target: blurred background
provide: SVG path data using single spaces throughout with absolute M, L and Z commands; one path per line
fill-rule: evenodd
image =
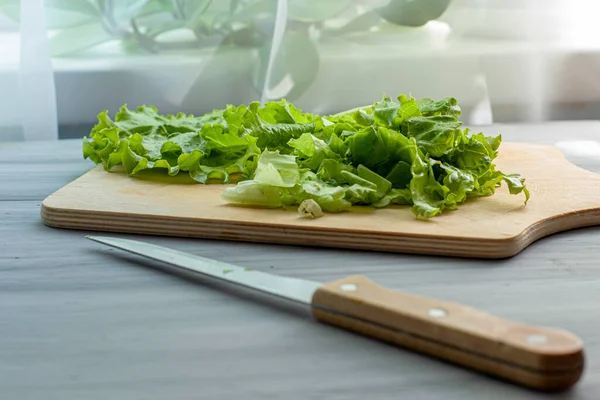
M 25 0 L 0 0 L 0 141 L 47 140 L 87 136 L 99 113 L 107 109 L 112 116 L 123 104 L 134 107 L 144 104 L 156 105 L 161 113 L 173 114 L 181 111 L 198 115 L 226 105 L 286 98 L 305 111 L 329 114 L 372 103 L 385 94 L 395 97 L 404 92 L 418 98 L 456 96 L 464 112 L 462 119 L 468 125 L 487 125 L 493 123 L 528 123 L 552 120 L 597 119 L 600 114 L 600 25 L 596 20 L 600 3 L 589 0 Z

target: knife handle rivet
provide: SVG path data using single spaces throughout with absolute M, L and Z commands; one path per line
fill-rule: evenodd
M 527 336 L 527 342 L 530 344 L 545 344 L 547 341 L 547 337 L 543 335 L 531 335 Z
M 447 316 L 447 312 L 445 310 L 438 308 L 432 308 L 428 310 L 428 315 L 435 318 L 442 318 Z
M 342 284 L 340 287 L 341 290 L 345 292 L 352 292 L 357 290 L 357 286 L 356 284 L 348 283 L 346 284 Z

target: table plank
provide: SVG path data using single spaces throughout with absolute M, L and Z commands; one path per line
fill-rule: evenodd
M 145 398 L 258 398 L 316 399 L 325 398 L 360 399 L 367 395 L 386 399 L 401 393 L 409 398 L 467 399 L 484 389 L 493 391 L 486 399 L 525 399 L 545 397 L 482 377 L 468 371 L 312 322 L 303 315 L 260 301 L 201 285 L 143 266 L 157 265 L 98 245 L 83 238 L 84 233 L 43 227 L 32 209 L 39 209 L 36 202 L 0 202 L 3 223 L 0 227 L 0 309 L 0 386 L 8 398 Z M 360 272 L 393 288 L 470 304 L 505 317 L 571 329 L 586 341 L 589 364 L 584 379 L 570 399 L 591 399 L 593 390 L 600 388 L 600 353 L 596 325 L 600 281 L 596 261 L 582 252 L 598 244 L 600 230 L 592 228 L 554 236 L 536 244 L 515 259 L 492 262 L 278 246 L 150 237 L 144 240 L 274 273 L 325 281 Z
M 449 399 L 595 399 L 600 388 L 600 338 L 596 324 L 600 300 L 600 276 L 597 257 L 600 246 L 600 228 L 579 229 L 544 238 L 512 259 L 482 261 L 340 250 L 127 235 L 114 235 L 135 238 L 261 270 L 325 282 L 353 274 L 365 274 L 378 283 L 397 289 L 471 305 L 496 314 L 525 322 L 569 329 L 585 340 L 587 359 L 586 372 L 579 385 L 567 394 L 546 396 L 492 380 L 466 370 L 313 322 L 300 310 L 180 278 L 148 267 L 160 265 L 99 245 L 83 238 L 89 232 L 52 229 L 40 223 L 39 201 L 92 166 L 80 158 L 79 141 L 62 141 L 48 144 L 23 143 L 0 145 L 0 330 L 0 395 L 7 399 L 271 399 Z M 599 122 L 496 127 L 506 139 L 553 144 L 561 140 L 599 140 Z M 585 168 L 600 172 L 600 159 L 592 153 L 572 152 L 567 158 Z M 17 180 L 13 167 L 23 172 Z
M 0 201 L 23 201 L 36 200 L 41 201 L 50 194 L 59 189 L 67 183 L 77 178 L 90 170 L 92 166 L 79 162 L 64 162 L 60 163 L 38 163 L 22 164 L 18 166 L 19 172 L 6 168 L 0 170 Z
M 4 143 L 0 145 L 0 201 L 23 201 L 37 200 L 41 201 L 46 197 L 66 184 L 93 168 L 93 164 L 88 160 L 84 160 L 81 154 L 81 140 L 63 140 L 51 142 L 33 143 Z

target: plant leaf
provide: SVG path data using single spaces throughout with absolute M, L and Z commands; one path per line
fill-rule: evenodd
M 327 30 L 326 33 L 331 36 L 341 36 L 355 33 L 359 32 L 362 33 L 378 25 L 382 22 L 382 18 L 380 14 L 375 10 L 370 10 L 353 19 L 341 27 Z
M 60 10 L 72 12 L 76 12 L 93 17 L 101 17 L 101 12 L 95 5 L 93 1 L 87 0 L 45 0 L 44 5 L 49 8 L 59 9 Z
M 115 39 L 112 35 L 107 32 L 100 23 L 92 23 L 68 29 L 61 30 L 50 38 L 51 55 L 55 57 L 69 55 L 95 46 L 109 41 Z
M 336 17 L 348 8 L 352 4 L 353 0 L 288 0 L 289 18 L 297 21 L 310 22 L 320 21 Z
M 75 27 L 94 22 L 100 23 L 101 13 L 89 0 L 48 0 L 44 2 L 46 17 L 46 21 L 48 29 L 62 29 Z M 20 4 L 19 0 L 2 0 L 0 3 L 0 12 L 16 22 L 20 22 Z
M 0 0 L 0 13 L 1 13 L 10 19 L 16 22 L 20 22 L 20 0 Z
M 146 7 L 150 0 L 116 0 L 111 3 L 112 5 L 112 14 L 116 21 L 128 21 L 138 16 L 140 12 Z
M 135 17 L 138 18 L 156 14 L 164 13 L 168 13 L 172 15 L 175 13 L 173 1 L 169 0 L 150 0 L 141 8 Z
M 399 25 L 414 27 L 418 27 L 423 25 L 432 20 L 439 18 L 446 10 L 450 4 L 450 0 L 391 0 L 388 4 L 378 10 L 381 16 L 387 21 Z

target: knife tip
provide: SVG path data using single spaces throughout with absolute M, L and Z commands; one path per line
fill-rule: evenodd
M 92 240 L 92 241 L 101 242 L 101 237 L 99 237 L 91 235 L 85 235 L 85 238 Z

